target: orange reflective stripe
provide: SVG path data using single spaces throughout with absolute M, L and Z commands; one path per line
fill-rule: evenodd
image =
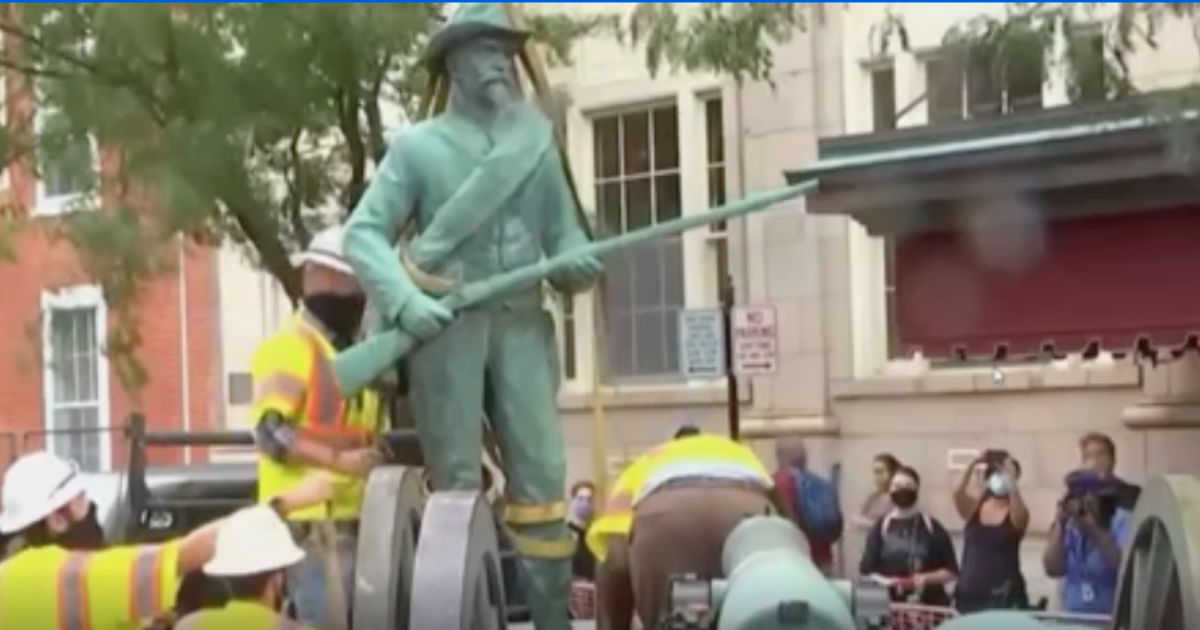
M 87 572 L 93 554 L 86 552 L 73 552 L 66 558 L 60 570 L 58 581 L 58 630 L 92 630 L 90 612 Z
M 343 424 L 343 407 L 332 362 L 325 352 L 315 330 L 302 326 L 297 331 L 308 340 L 312 356 L 312 365 L 306 390 L 307 402 L 306 424 L 327 427 L 333 427 Z
M 139 548 L 129 575 L 129 620 L 143 620 L 151 618 L 163 611 L 163 604 L 161 588 L 161 572 L 163 553 L 163 547 L 157 545 Z

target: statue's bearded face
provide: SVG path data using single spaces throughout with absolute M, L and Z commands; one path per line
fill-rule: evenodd
M 473 100 L 489 101 L 492 106 L 501 107 L 514 99 L 516 83 L 513 60 L 516 50 L 516 45 L 507 40 L 488 37 L 467 41 L 447 56 L 447 70 L 456 87 Z

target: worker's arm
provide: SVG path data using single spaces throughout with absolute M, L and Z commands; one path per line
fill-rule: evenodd
M 396 242 L 415 209 L 415 202 L 418 193 L 407 156 L 406 143 L 413 142 L 408 132 L 402 131 L 395 134 L 383 161 L 346 223 L 344 249 L 346 258 L 373 304 L 378 308 L 385 325 L 395 325 L 410 300 L 420 292 L 401 264 L 395 249 Z
M 253 434 L 256 446 L 262 456 L 341 473 L 352 473 L 342 451 L 300 434 L 296 423 L 303 410 L 308 387 L 306 376 L 311 359 L 311 349 L 297 335 L 281 334 L 267 339 L 258 348 L 252 361 L 251 372 L 254 383 L 255 397 L 251 413 L 254 424 Z
M 219 519 L 193 531 L 182 538 L 162 546 L 162 557 L 159 563 L 163 579 L 169 578 L 173 585 L 178 577 L 201 569 L 212 558 L 217 532 L 226 519 Z M 333 479 L 326 473 L 314 471 L 293 487 L 271 500 L 270 504 L 281 516 L 330 501 L 333 494 Z

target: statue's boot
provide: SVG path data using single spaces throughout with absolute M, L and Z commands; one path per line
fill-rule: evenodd
M 521 559 L 523 592 L 531 613 L 533 624 L 536 630 L 572 630 L 569 607 L 571 572 L 570 562 L 574 541 L 568 537 L 565 524 L 560 522 L 537 525 L 510 526 L 509 536 Z

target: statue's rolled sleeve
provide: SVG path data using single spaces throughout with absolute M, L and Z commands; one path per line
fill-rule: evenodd
M 397 134 L 376 174 L 355 208 L 345 227 L 345 255 L 366 292 L 387 322 L 395 322 L 408 302 L 419 290 L 402 266 L 395 250 L 395 244 L 401 232 L 415 210 L 415 185 L 402 148 L 402 134 Z

